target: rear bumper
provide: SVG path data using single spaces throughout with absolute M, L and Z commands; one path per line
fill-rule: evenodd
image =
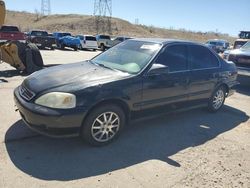
M 57 110 L 44 107 L 35 104 L 31 102 L 28 102 L 21 98 L 18 92 L 18 89 L 15 89 L 14 93 L 14 97 L 15 103 L 18 109 L 23 120 L 29 128 L 41 134 L 52 137 L 64 137 L 75 136 L 79 135 L 80 128 L 86 113 L 85 109 L 79 108 L 81 109 L 67 110 Z

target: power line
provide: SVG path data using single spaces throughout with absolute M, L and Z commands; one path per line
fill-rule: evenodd
M 51 9 L 50 0 L 41 0 L 41 14 L 44 15 L 50 15 L 51 13 Z
M 112 0 L 95 0 L 94 9 L 95 22 L 96 26 L 96 30 L 97 34 L 101 32 L 103 33 L 107 33 L 112 34 L 111 20 L 112 16 Z

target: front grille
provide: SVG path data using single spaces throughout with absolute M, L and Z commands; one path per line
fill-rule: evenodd
M 34 93 L 25 87 L 26 86 L 21 85 L 19 88 L 19 92 L 20 96 L 26 100 L 30 101 L 35 95 L 35 93 Z

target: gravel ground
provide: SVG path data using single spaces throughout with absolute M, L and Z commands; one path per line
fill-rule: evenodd
M 135 122 L 128 126 L 117 141 L 105 147 L 99 148 L 90 147 L 78 138 L 62 139 L 53 139 L 41 136 L 29 130 L 22 122 L 19 115 L 15 110 L 13 99 L 13 89 L 20 84 L 25 77 L 18 75 L 8 64 L 0 64 L 0 114 L 0 187 L 6 188 L 19 187 L 103 187 L 201 187 L 250 187 L 250 88 L 244 87 L 239 87 L 234 95 L 227 99 L 224 107 L 220 112 L 213 114 L 201 109 L 169 115 L 145 121 Z M 80 52 L 54 50 L 56 51 L 41 51 L 45 64 L 62 64 L 75 62 L 90 58 L 100 53 L 84 51 Z

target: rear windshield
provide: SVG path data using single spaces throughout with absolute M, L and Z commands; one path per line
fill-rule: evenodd
M 210 42 L 210 44 L 218 46 L 223 46 L 223 43 L 219 42 Z
M 83 40 L 85 38 L 82 36 L 75 36 L 81 40 Z
M 250 32 L 241 32 L 239 35 L 240 38 L 245 39 L 250 39 Z
M 19 31 L 18 27 L 14 26 L 2 26 L 0 30 L 2 32 L 19 32 Z
M 32 31 L 31 34 L 33 36 L 48 36 L 48 33 L 44 31 Z
M 61 36 L 71 36 L 71 34 L 69 33 L 62 33 Z
M 92 36 L 86 36 L 86 40 L 92 41 L 96 41 L 96 38 Z
M 100 35 L 99 38 L 101 39 L 105 39 L 110 40 L 110 36 L 102 35 Z

